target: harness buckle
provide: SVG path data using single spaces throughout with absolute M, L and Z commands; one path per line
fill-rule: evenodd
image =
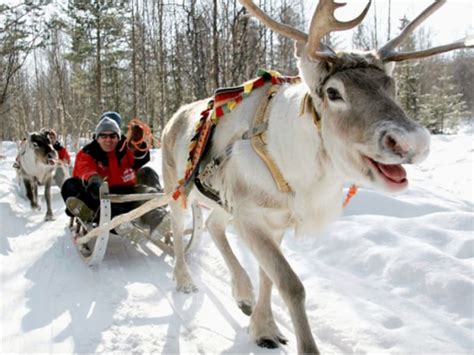
M 199 174 L 199 179 L 202 181 L 206 181 L 209 177 L 214 175 L 218 170 L 219 166 L 219 162 L 214 159 L 212 159 L 204 168 Z

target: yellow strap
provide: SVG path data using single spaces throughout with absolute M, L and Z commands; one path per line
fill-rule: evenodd
M 257 154 L 264 162 L 272 175 L 277 187 L 280 192 L 291 192 L 291 188 L 284 178 L 279 168 L 273 159 L 268 153 L 266 139 L 266 133 L 265 131 L 255 135 L 251 139 L 251 144 Z M 253 127 L 256 127 L 268 120 L 267 110 L 270 100 L 279 88 L 279 85 L 273 85 L 270 89 L 268 93 L 261 102 L 254 118 Z
M 318 129 L 319 131 L 321 128 L 321 120 L 318 114 L 315 109 L 311 95 L 308 93 L 306 93 L 301 103 L 300 110 L 300 116 L 301 116 L 307 112 L 311 114 L 314 123 Z

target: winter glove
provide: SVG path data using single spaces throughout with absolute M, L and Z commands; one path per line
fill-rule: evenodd
M 87 183 L 87 187 L 86 189 L 89 194 L 95 199 L 99 199 L 100 197 L 100 186 L 102 185 L 103 179 L 102 177 L 98 175 L 93 175 L 95 176 L 90 177 Z

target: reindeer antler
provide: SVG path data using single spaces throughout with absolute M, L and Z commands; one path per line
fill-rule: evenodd
M 385 62 L 400 61 L 422 58 L 458 49 L 474 47 L 474 44 L 471 38 L 454 42 L 453 43 L 424 50 L 408 52 L 399 52 L 395 51 L 395 48 L 402 44 L 415 29 L 432 14 L 443 5 L 446 3 L 446 0 L 437 0 L 428 7 L 417 17 L 406 26 L 399 35 L 391 40 L 378 50 L 378 54 L 381 60 Z
M 371 5 L 371 0 L 368 3 L 360 15 L 353 20 L 345 22 L 337 20 L 334 15 L 335 10 L 346 5 L 346 3 L 337 3 L 332 0 L 320 0 L 318 4 L 310 24 L 308 46 L 308 53 L 309 55 L 318 59 L 324 60 L 332 58 L 335 55 L 325 50 L 321 51 L 321 39 L 327 34 L 334 31 L 348 30 L 360 24 L 366 15 Z
M 238 0 L 247 10 L 251 14 L 261 21 L 265 25 L 274 31 L 288 38 L 292 39 L 296 41 L 301 41 L 306 43 L 308 40 L 308 35 L 305 33 L 293 27 L 281 23 L 274 20 L 270 17 L 264 12 L 258 6 L 254 4 L 252 0 Z
M 255 17 L 272 30 L 286 37 L 299 42 L 307 43 L 308 53 L 313 57 L 322 60 L 327 60 L 331 61 L 335 59 L 335 53 L 329 48 L 320 43 L 323 36 L 331 32 L 336 31 L 346 30 L 356 26 L 363 20 L 371 4 L 371 0 L 369 2 L 361 14 L 356 18 L 350 21 L 345 22 L 339 21 L 334 17 L 334 12 L 338 7 L 345 6 L 345 3 L 337 3 L 332 0 L 320 0 L 312 19 L 310 29 L 309 36 L 295 28 L 278 22 L 271 18 L 264 12 L 251 0 L 239 0 L 240 3 Z

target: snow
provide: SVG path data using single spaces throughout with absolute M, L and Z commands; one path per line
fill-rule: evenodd
M 320 349 L 325 354 L 358 353 L 473 354 L 473 283 L 474 240 L 473 229 L 473 149 L 472 128 L 454 135 L 433 136 L 431 156 L 420 165 L 407 167 L 410 185 L 407 191 L 394 197 L 362 188 L 340 218 L 317 238 L 297 239 L 289 232 L 283 243 L 284 253 L 305 285 L 308 317 Z M 0 186 L 1 334 L 0 353 L 169 353 L 209 354 L 213 353 L 282 354 L 296 353 L 296 343 L 287 308 L 275 290 L 273 297 L 274 315 L 281 330 L 289 339 L 289 344 L 273 350 L 261 349 L 250 341 L 247 333 L 248 319 L 237 307 L 231 295 L 228 272 L 209 235 L 205 232 L 201 245 L 187 258 L 199 292 L 191 294 L 176 293 L 172 277 L 173 259 L 151 245 L 135 246 L 123 240 L 112 239 L 101 267 L 97 270 L 87 268 L 74 248 L 68 232 L 64 206 L 56 186 L 53 190 L 53 208 L 56 220 L 44 223 L 44 211 L 31 211 L 28 202 L 22 195 L 11 166 L 16 154 L 16 143 L 4 141 L 0 152 L 7 157 L 0 161 Z M 253 258 L 239 243 L 238 238 L 229 227 L 229 240 L 257 286 L 257 266 Z M 154 151 L 151 165 L 160 171 L 160 151 Z

